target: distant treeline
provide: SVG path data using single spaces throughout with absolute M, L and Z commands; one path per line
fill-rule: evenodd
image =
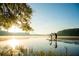
M 5 31 L 0 31 L 0 36 L 47 36 L 49 34 L 36 34 L 24 33 L 12 33 Z
M 79 36 L 79 28 L 74 28 L 72 29 L 65 29 L 57 32 L 57 35 L 60 36 Z
M 0 31 L 0 36 L 6 36 L 4 35 L 9 36 L 14 35 L 17 36 L 15 35 L 19 36 L 23 36 L 21 35 L 25 36 L 23 35 L 29 35 L 29 33 L 10 33 L 6 31 Z

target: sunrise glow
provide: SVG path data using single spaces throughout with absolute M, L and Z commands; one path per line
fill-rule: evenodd
M 17 26 L 13 26 L 7 31 L 10 32 L 14 33 L 25 32 L 23 31 L 19 28 Z

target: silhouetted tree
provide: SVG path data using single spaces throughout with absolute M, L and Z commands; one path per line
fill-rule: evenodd
M 17 26 L 23 30 L 25 31 L 29 31 L 32 30 L 31 26 L 30 25 L 30 21 L 32 14 L 32 9 L 28 4 L 24 3 L 0 3 L 0 27 L 5 29 L 9 29 L 12 25 L 16 25 Z

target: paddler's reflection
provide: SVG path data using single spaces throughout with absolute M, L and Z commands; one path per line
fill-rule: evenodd
M 52 41 L 50 41 L 50 45 L 52 45 Z
M 50 41 L 50 45 L 52 45 L 52 43 L 54 43 L 54 47 L 57 48 L 57 39 L 53 39 L 55 40 L 48 40 Z
M 57 48 L 57 33 L 54 33 L 55 39 L 54 38 L 55 44 L 55 48 Z
M 54 47 L 57 48 L 57 41 L 55 40 L 56 41 L 50 41 L 50 45 L 52 45 L 52 42 L 54 42 Z
M 55 48 L 57 48 L 57 39 L 55 42 Z
M 50 40 L 50 44 L 51 46 L 53 41 L 54 43 L 54 47 L 57 48 L 57 33 L 51 33 L 50 35 L 50 39 L 49 42 Z M 54 39 L 53 37 L 54 35 Z

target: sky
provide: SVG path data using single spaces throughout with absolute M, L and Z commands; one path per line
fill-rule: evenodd
M 63 4 L 65 3 L 61 4 L 49 3 L 30 3 L 32 4 L 28 4 L 32 7 L 33 13 L 31 21 L 31 25 L 34 30 L 34 31 L 30 33 L 46 34 L 53 32 L 53 33 L 56 32 L 57 32 L 64 29 L 75 28 L 79 28 L 79 4 Z

